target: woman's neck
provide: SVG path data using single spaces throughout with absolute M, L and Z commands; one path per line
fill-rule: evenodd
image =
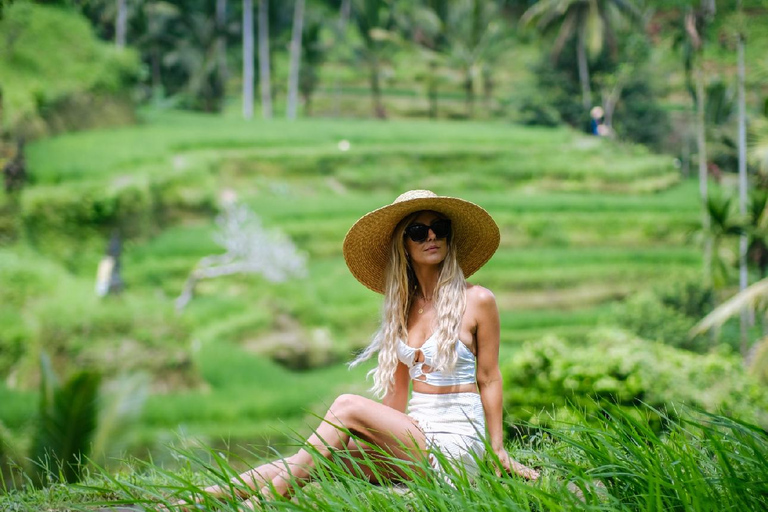
M 431 301 L 434 297 L 434 292 L 435 292 L 439 277 L 439 269 L 432 267 L 427 269 L 421 268 L 415 268 L 414 271 L 417 282 L 417 293 L 423 298 L 428 301 Z

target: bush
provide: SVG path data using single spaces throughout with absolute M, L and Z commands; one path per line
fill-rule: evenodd
M 710 345 L 706 337 L 700 336 L 691 339 L 688 334 L 691 328 L 712 309 L 714 302 L 714 293 L 712 289 L 694 280 L 675 281 L 652 291 L 640 292 L 614 308 L 613 319 L 618 325 L 644 339 L 661 342 L 675 347 L 698 352 L 706 351 Z
M 637 407 L 642 404 L 676 415 L 675 405 L 683 404 L 757 423 L 765 428 L 768 424 L 768 392 L 747 374 L 739 356 L 725 351 L 703 355 L 694 354 L 661 344 L 643 340 L 623 331 L 603 330 L 591 334 L 588 346 L 574 348 L 557 339 L 546 339 L 525 345 L 502 369 L 505 383 L 505 410 L 510 420 L 547 426 L 558 420 L 573 418 L 571 411 L 579 410 L 589 415 L 596 413 L 606 404 L 613 404 L 630 415 L 639 414 Z M 663 427 L 663 418 L 646 410 L 647 420 L 656 430 Z
M 519 109 L 519 122 L 524 125 L 548 126 L 553 127 L 558 125 L 563 121 L 557 109 L 548 99 L 545 95 L 538 91 L 524 97 Z
M 26 234 L 31 243 L 43 252 L 55 252 L 65 260 L 69 257 L 77 257 L 84 243 L 93 242 L 104 246 L 106 237 L 113 231 L 118 230 L 123 238 L 146 237 L 158 231 L 166 224 L 186 214 L 210 214 L 215 210 L 214 187 L 206 186 L 207 175 L 187 173 L 177 173 L 109 188 L 103 186 L 74 184 L 31 188 L 23 194 L 21 205 L 21 220 Z
M 42 348 L 53 355 L 55 362 L 102 369 L 109 374 L 144 370 L 155 376 L 155 385 L 164 388 L 173 383 L 184 387 L 197 385 L 197 376 L 186 347 L 191 331 L 185 320 L 176 315 L 170 302 L 159 298 L 144 298 L 127 292 L 118 297 L 110 297 L 105 300 L 96 297 L 90 279 L 77 279 L 61 267 L 29 251 L 14 251 L 0 250 L 0 320 L 0 380 L 4 380 L 13 372 L 15 382 L 25 388 L 35 380 L 37 373 L 36 357 Z
M 4 116 L 3 121 L 8 128 L 18 128 L 31 135 L 46 133 L 50 127 L 45 124 L 56 116 L 59 107 L 70 98 L 101 96 L 116 96 L 123 97 L 139 76 L 141 64 L 138 55 L 130 49 L 120 50 L 96 37 L 87 19 L 72 9 L 27 2 L 16 2 L 6 8 L 0 21 L 0 33 L 5 35 L 0 43 L 0 74 L 3 80 Z M 98 106 L 91 105 L 91 109 L 98 110 Z

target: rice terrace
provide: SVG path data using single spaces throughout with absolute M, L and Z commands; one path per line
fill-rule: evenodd
M 768 17 L 768 6 L 760 2 L 719 2 L 712 16 L 702 11 L 709 2 L 585 2 L 304 0 L 255 2 L 256 10 L 268 4 L 272 46 L 271 95 L 247 87 L 246 41 L 248 2 L 226 4 L 226 24 L 214 29 L 220 1 L 37 2 L 18 0 L 0 7 L 0 154 L 6 192 L 0 194 L 0 510 L 342 510 L 369 511 L 764 510 L 768 507 L 768 347 L 765 335 L 765 272 L 768 265 L 766 133 L 768 86 L 767 37 L 753 26 Z M 410 190 L 427 190 L 477 203 L 491 215 L 502 234 L 497 252 L 469 281 L 492 290 L 499 311 L 504 441 L 510 457 L 541 472 L 533 481 L 499 471 L 490 446 L 475 477 L 445 459 L 446 474 L 436 474 L 430 464 L 393 459 L 382 448 L 360 459 L 341 450 L 328 457 L 314 449 L 313 482 L 285 498 L 264 495 L 252 503 L 241 499 L 251 487 L 236 474 L 300 448 L 338 394 L 370 395 L 372 360 L 350 369 L 347 363 L 371 340 L 381 321 L 382 297 L 358 283 L 346 265 L 341 245 L 354 221 Z M 600 5 L 619 43 L 589 55 L 593 104 L 616 108 L 614 123 L 591 125 L 579 76 L 578 31 L 552 56 L 561 32 L 539 29 L 536 13 L 548 5 Z M 748 135 L 746 208 L 739 210 L 735 44 L 721 42 L 737 26 L 755 36 L 746 39 Z M 692 16 L 708 46 L 692 57 L 706 71 L 706 112 L 697 118 L 695 70 L 686 70 L 672 30 Z M 461 61 L 462 18 L 475 19 L 485 35 L 474 62 Z M 291 106 L 291 31 L 304 19 L 297 105 Z M 377 485 L 360 475 L 380 471 L 382 458 L 406 478 Z M 128 40 L 118 49 L 116 10 L 128 3 Z M 699 173 L 698 121 L 710 152 L 704 159 L 705 200 Z M 622 8 L 647 9 L 641 29 Z M 740 292 L 740 238 L 749 286 Z M 229 495 L 215 499 L 202 491 L 216 483 Z M 51 27 L 63 27 L 80 37 L 70 41 Z M 221 49 L 228 74 L 217 75 Z M 247 116 L 247 95 L 258 95 Z

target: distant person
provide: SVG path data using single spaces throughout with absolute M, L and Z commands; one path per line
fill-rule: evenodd
M 590 125 L 590 131 L 592 135 L 600 136 L 604 136 L 606 133 L 604 122 L 604 112 L 603 108 L 599 106 L 594 106 L 590 111 L 590 116 L 591 120 Z
M 125 286 L 121 276 L 121 261 L 122 243 L 119 234 L 113 231 L 105 255 L 99 263 L 97 270 L 97 275 L 95 289 L 97 296 L 103 297 L 109 294 L 117 294 L 121 292 Z
M 485 437 L 505 469 L 528 479 L 537 479 L 540 473 L 511 459 L 503 447 L 502 408 L 502 382 L 499 367 L 499 316 L 494 296 L 489 290 L 465 281 L 492 257 L 499 244 L 499 229 L 489 214 L 483 208 L 462 199 L 438 196 L 429 191 L 417 190 L 404 193 L 393 202 L 360 218 L 347 233 L 343 246 L 344 258 L 353 275 L 369 289 L 385 295 L 381 325 L 372 342 L 353 362 L 353 366 L 378 354 L 378 365 L 373 371 L 374 393 L 384 398 L 381 403 L 362 396 L 346 394 L 335 399 L 321 423 L 306 441 L 307 447 L 297 453 L 242 473 L 240 477 L 255 493 L 241 493 L 244 499 L 257 492 L 266 495 L 289 495 L 294 484 L 303 485 L 311 476 L 313 466 L 312 451 L 329 457 L 331 451 L 345 450 L 355 458 L 374 447 L 404 461 L 428 460 L 438 473 L 444 470 L 432 450 L 439 450 L 453 464 L 463 465 L 471 474 L 477 471 L 476 460 L 484 455 Z M 407 478 L 382 460 L 378 472 L 389 480 Z M 216 498 L 230 496 L 230 487 L 212 486 L 205 491 Z M 350 471 L 377 480 L 367 467 L 350 465 Z M 340 425 L 364 441 L 363 445 L 335 425 Z M 407 400 L 411 383 L 413 396 Z

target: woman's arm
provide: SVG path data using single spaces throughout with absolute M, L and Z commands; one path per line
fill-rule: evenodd
M 498 311 L 494 295 L 488 290 L 478 286 L 473 286 L 471 300 L 476 320 L 477 382 L 485 414 L 489 440 L 494 451 L 503 450 L 502 403 L 502 380 L 499 365 L 500 324 Z
M 511 459 L 504 448 L 503 439 L 502 411 L 503 405 L 503 384 L 499 364 L 500 326 L 499 314 L 494 295 L 488 290 L 479 286 L 475 286 L 471 288 L 472 296 L 467 298 L 472 303 L 476 318 L 477 382 L 486 418 L 486 425 L 491 446 L 505 470 L 514 472 L 519 475 L 529 479 L 535 479 L 539 476 L 538 472 Z
M 382 401 L 383 404 L 401 412 L 405 413 L 407 404 L 408 392 L 410 381 L 408 369 L 403 363 L 398 363 L 394 375 L 394 386 L 385 396 Z

